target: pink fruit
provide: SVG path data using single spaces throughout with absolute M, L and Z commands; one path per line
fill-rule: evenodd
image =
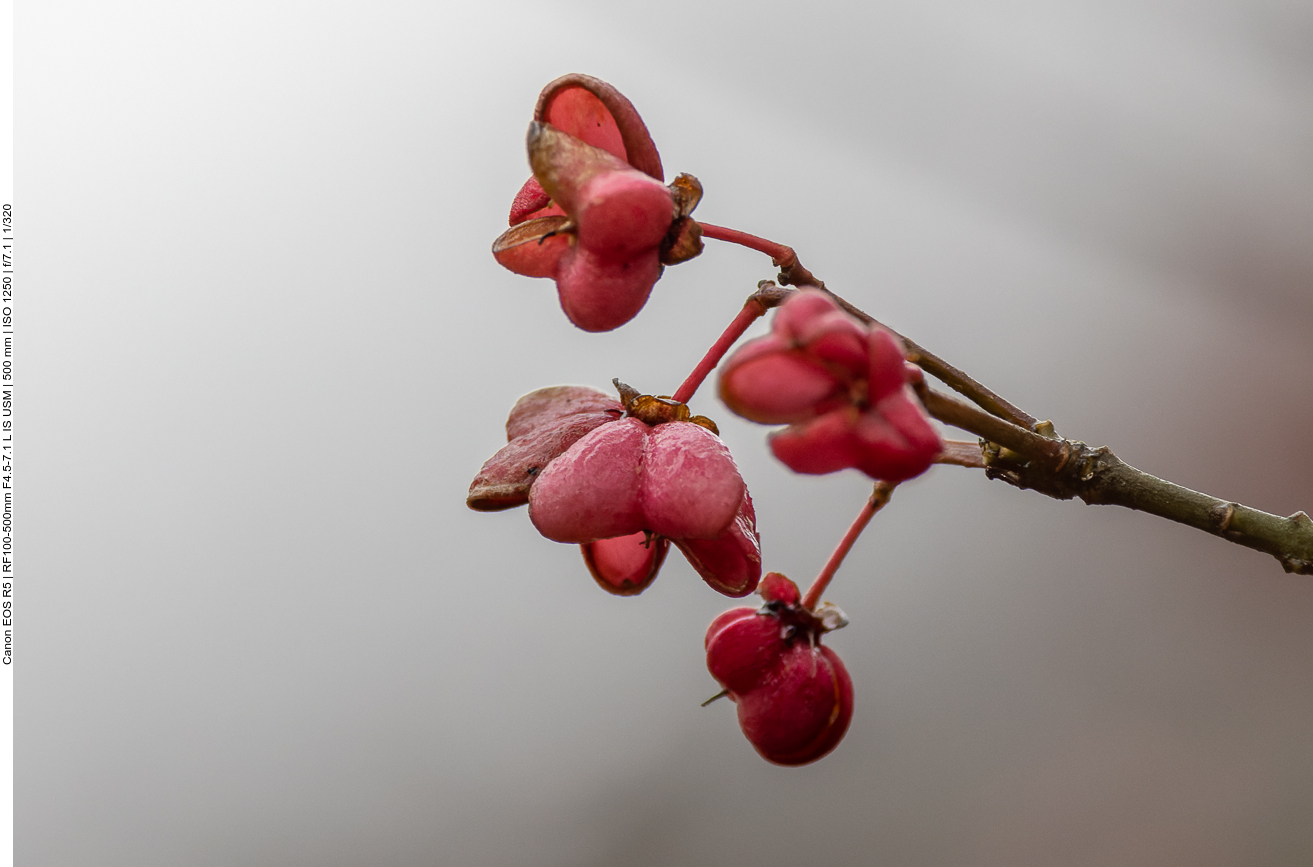
M 838 655 L 819 643 L 827 627 L 820 617 L 800 607 L 797 586 L 779 573 L 771 573 L 761 580 L 761 592 L 767 603 L 761 609 L 741 608 L 722 613 L 710 624 L 705 641 L 708 669 L 735 703 L 742 732 L 762 756 L 773 763 L 794 766 L 816 761 L 839 744 L 851 720 L 853 701 L 852 682 Z
M 562 385 L 527 394 L 516 403 L 506 424 L 509 443 L 484 464 L 471 486 L 466 503 L 475 510 L 495 511 L 529 503 L 531 520 L 540 532 L 553 540 L 580 544 L 586 565 L 599 585 L 618 596 L 640 593 L 656 576 L 673 541 L 703 580 L 720 593 L 738 597 L 753 592 L 760 576 L 760 543 L 751 499 L 728 449 L 710 429 L 690 420 L 685 405 L 641 395 L 629 404 L 647 420 L 625 415 L 621 404 L 594 389 Z
M 746 489 L 728 450 L 715 434 L 691 422 L 672 422 L 652 427 L 633 417 L 599 427 L 579 440 L 545 468 L 529 492 L 530 518 L 543 535 L 556 541 L 582 543 L 646 530 L 670 538 L 716 539 L 735 520 Z
M 797 472 L 819 474 L 854 467 L 874 478 L 897 483 L 925 472 L 942 448 L 942 442 L 910 387 L 916 370 L 905 364 L 900 341 L 884 329 L 864 325 L 841 310 L 825 293 L 805 289 L 782 305 L 773 322 L 771 334 L 745 344 L 724 364 L 720 377 L 721 398 L 735 413 L 759 423 L 791 425 L 770 435 L 771 448 L 778 459 Z
M 588 76 L 570 74 L 550 83 L 540 97 L 526 142 L 534 174 L 517 193 L 510 214 L 511 228 L 494 242 L 493 252 L 499 263 L 518 274 L 555 279 L 563 309 L 574 324 L 587 331 L 609 331 L 632 319 L 645 304 L 663 266 L 695 255 L 700 249 L 696 225 L 686 218 L 696 204 L 696 197 L 663 185 L 661 161 L 649 134 L 632 104 L 610 85 Z

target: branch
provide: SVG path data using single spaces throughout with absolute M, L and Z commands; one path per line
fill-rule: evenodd
M 984 441 L 978 458 L 965 443 L 949 442 L 938 462 L 973 467 L 984 465 L 987 477 L 1060 499 L 1080 498 L 1088 504 L 1111 504 L 1151 513 L 1275 556 L 1287 572 L 1313 575 L 1313 520 L 1302 511 L 1285 518 L 1203 494 L 1152 476 L 1125 463 L 1105 447 L 1092 448 L 1084 443 L 1057 437 L 1050 422 L 1041 422 L 963 372 L 835 294 L 801 264 L 793 248 L 735 230 L 702 223 L 703 236 L 739 244 L 769 255 L 780 270 L 779 284 L 816 287 L 831 296 L 845 311 L 867 324 L 883 328 L 903 340 L 906 358 L 974 402 L 978 408 L 922 386 L 916 389 L 929 413 L 941 421 L 979 435 Z
M 1038 422 L 1036 418 L 1017 407 L 965 373 L 848 302 L 828 289 L 818 281 L 816 285 L 832 297 L 846 311 L 869 325 L 876 325 L 895 335 L 904 343 L 906 359 L 917 365 L 995 416 L 1022 427 L 1033 429 Z
M 1014 451 L 1026 458 L 1060 465 L 1063 461 L 1065 451 L 1062 440 L 1041 435 L 1029 429 L 994 416 L 950 396 L 923 387 L 918 392 L 928 412 L 940 421 L 969 431 L 992 443 L 996 443 Z
M 1082 442 L 1042 436 L 998 419 L 947 395 L 925 389 L 922 394 L 928 412 L 941 421 L 970 431 L 985 439 L 984 459 L 986 476 L 1058 499 L 1080 498 L 1086 503 L 1116 505 L 1157 515 L 1274 556 L 1288 573 L 1313 575 L 1313 521 L 1303 510 L 1285 518 L 1195 491 L 1151 475 L 1125 463 L 1106 447 L 1091 447 Z
M 956 465 L 970 468 L 981 469 L 987 467 L 984 461 L 982 441 L 971 442 L 952 440 L 944 440 L 944 450 L 934 459 L 935 463 Z
M 740 231 L 707 223 L 700 223 L 702 237 L 738 244 L 770 256 L 774 265 L 780 268 L 779 283 L 785 286 L 811 286 L 827 293 L 846 311 L 868 325 L 874 324 L 898 337 L 904 344 L 907 360 L 917 365 L 994 415 L 1020 426 L 1033 429 L 1038 420 L 995 393 L 968 375 L 853 305 L 827 288 L 824 283 L 801 264 L 793 248 Z

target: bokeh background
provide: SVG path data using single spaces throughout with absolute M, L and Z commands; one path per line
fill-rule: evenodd
M 798 770 L 766 765 L 740 736 L 730 704 L 698 705 L 717 688 L 703 667 L 702 630 L 729 602 L 708 590 L 675 554 L 643 597 L 610 598 L 591 583 L 574 548 L 541 539 L 522 512 L 470 513 L 462 499 L 518 395 L 544 385 L 625 380 L 651 392 L 672 390 L 770 267 L 762 256 L 720 245 L 665 274 L 641 318 L 609 335 L 583 335 L 560 315 L 552 285 L 503 272 L 487 252 L 527 171 L 522 138 L 538 88 L 562 72 L 585 71 L 615 83 L 642 111 L 670 173 L 693 172 L 708 191 L 697 216 L 790 243 L 830 286 L 1075 438 L 1108 446 L 1145 471 L 1283 515 L 1313 505 L 1313 7 L 1297 0 L 707 4 L 676 0 L 649 7 L 599 2 L 48 2 L 17 5 L 16 133 L 20 341 L 17 849 L 20 865 L 687 865 L 692 864 L 1293 865 L 1313 863 L 1313 585 L 1259 554 L 1147 515 L 1050 500 L 947 467 L 904 486 L 860 542 L 829 594 L 853 623 L 831 639 L 856 679 L 858 709 L 848 738 L 828 759 Z M 718 419 L 756 498 L 768 567 L 809 581 L 869 491 L 855 474 L 796 479 L 768 458 L 761 428 L 737 421 L 705 393 L 693 407 Z

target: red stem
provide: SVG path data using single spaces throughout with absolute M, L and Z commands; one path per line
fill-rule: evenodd
M 729 325 L 678 389 L 672 397 L 673 401 L 686 404 L 729 349 L 755 320 L 766 313 L 765 309 L 750 298 Z
M 756 292 L 748 298 L 743 307 L 684 382 L 672 396 L 672 400 L 686 404 L 726 353 L 756 319 L 762 316 L 770 309 L 780 304 L 793 291 L 779 287 L 768 281 L 763 281 Z
M 796 256 L 792 248 L 743 232 L 698 221 L 703 238 L 710 238 L 737 244 L 770 256 L 776 266 L 780 266 Z
M 876 483 L 873 492 L 815 580 L 809 588 L 802 601 L 803 608 L 813 611 L 819 603 L 821 597 L 846 556 L 872 518 L 888 501 L 896 484 L 881 481 Z

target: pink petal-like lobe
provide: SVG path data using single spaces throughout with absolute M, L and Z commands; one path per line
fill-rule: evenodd
M 919 475 L 928 469 L 943 447 L 941 439 L 926 417 L 919 403 L 903 389 L 881 401 L 869 411 L 863 413 L 853 430 L 857 460 L 854 465 L 873 478 L 899 482 Z
M 600 257 L 580 246 L 574 246 L 564 255 L 556 277 L 559 298 L 563 311 L 576 326 L 587 332 L 602 332 L 615 329 L 630 321 L 645 305 L 656 281 L 661 275 L 662 270 L 657 249 L 627 261 Z
M 571 236 L 564 231 L 570 220 L 562 215 L 535 218 L 516 225 L 506 231 L 493 242 L 492 251 L 498 263 L 515 273 L 532 277 L 552 277 L 558 272 L 562 258 L 570 248 Z
M 810 355 L 837 370 L 842 370 L 851 378 L 861 378 L 866 372 L 868 358 L 867 335 L 865 327 L 844 313 L 836 309 L 834 313 L 826 315 L 816 327 L 808 330 L 808 338 L 802 344 Z
M 778 310 L 772 323 L 772 331 L 795 345 L 804 345 L 816 337 L 813 323 L 839 310 L 837 304 L 825 293 L 815 289 L 803 289 L 784 303 Z
M 728 449 L 717 436 L 699 425 L 686 422 L 672 422 L 652 428 L 643 464 L 643 510 L 646 520 L 644 528 L 674 539 L 716 539 L 733 522 L 744 500 L 746 488 Z
M 691 565 L 707 584 L 722 594 L 732 597 L 746 596 L 756 589 L 761 573 L 760 538 L 755 525 L 755 514 L 750 497 L 745 489 L 743 502 L 734 520 L 720 536 L 713 540 L 680 539 L 675 542 Z
M 800 641 L 783 654 L 783 662 L 761 688 L 747 693 L 737 702 L 740 725 L 746 737 L 763 757 L 775 764 L 794 766 L 810 763 L 824 756 L 836 746 L 846 732 L 852 717 L 853 695 L 851 680 L 839 657 L 828 647 L 813 648 Z
M 507 441 L 524 435 L 537 428 L 574 414 L 581 413 L 612 412 L 617 419 L 623 411 L 623 406 L 612 396 L 591 387 L 579 386 L 554 386 L 536 390 L 519 398 L 509 414 L 506 424 Z
M 868 399 L 873 403 L 889 395 L 902 390 L 907 381 L 905 371 L 904 350 L 899 340 L 883 329 L 872 328 L 869 338 L 869 356 L 867 372 L 868 385 Z
M 773 433 L 767 439 L 776 458 L 796 472 L 808 474 L 824 474 L 855 466 L 858 457 L 852 432 L 860 412 L 854 407 L 848 406 L 831 412 L 810 421 L 804 422 Z
M 705 638 L 708 668 L 713 677 L 724 687 L 734 693 L 743 694 L 758 687 L 777 664 L 782 626 L 778 618 L 763 610 L 748 608 L 737 608 L 723 613 L 712 621 Z
M 617 124 L 611 113 L 599 98 L 581 86 L 571 86 L 556 89 L 543 110 L 543 116 L 534 118 L 546 122 L 596 147 L 606 150 L 627 163 L 627 152 Z
M 467 497 L 467 505 L 472 509 L 482 511 L 499 511 L 528 503 L 530 489 L 543 470 L 584 436 L 601 426 L 614 421 L 618 416 L 607 412 L 576 413 L 536 428 L 513 439 L 485 463 L 471 484 Z
M 592 178 L 581 190 L 572 212 L 578 224 L 579 244 L 601 258 L 626 259 L 657 248 L 667 233 L 673 220 L 673 202 L 668 188 L 635 170 L 603 173 Z
M 792 423 L 812 417 L 819 411 L 823 412 L 836 402 L 847 400 L 846 384 L 808 354 L 788 347 L 778 337 L 771 335 L 748 343 L 733 354 L 724 365 L 719 380 L 720 397 L 731 410 L 742 417 L 764 424 Z
M 529 490 L 539 473 L 552 461 L 585 435 L 601 425 L 618 419 L 624 408 L 614 399 L 594 389 L 580 386 L 557 386 L 537 390 L 521 397 L 511 410 L 506 425 L 508 444 L 485 463 L 471 485 L 467 497 L 467 505 L 474 510 L 493 511 L 511 508 L 527 503 Z
M 662 537 L 640 532 L 625 536 L 603 539 L 581 545 L 583 557 L 591 575 L 602 588 L 615 595 L 636 595 L 646 589 L 656 577 L 669 550 L 669 541 Z
M 618 536 L 630 535 L 644 529 L 639 471 L 648 428 L 636 419 L 622 419 L 593 430 L 547 466 L 530 489 L 529 499 L 530 519 L 542 535 L 559 542 L 582 543 Z
M 659 180 L 663 178 L 661 161 L 650 134 L 632 103 L 611 85 L 591 76 L 576 73 L 563 76 L 548 84 L 540 94 L 535 110 L 535 119 L 547 122 L 595 146 L 604 148 L 641 171 Z

